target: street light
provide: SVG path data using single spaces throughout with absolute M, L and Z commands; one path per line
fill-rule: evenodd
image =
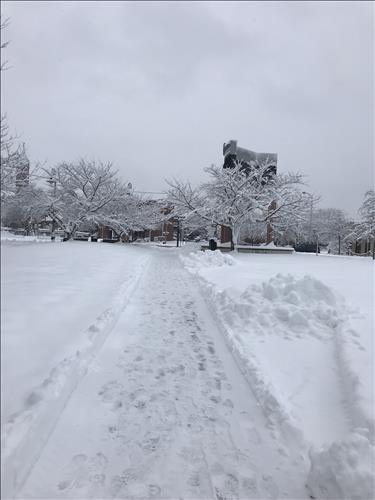
M 53 198 L 55 201 L 56 195 L 56 186 L 57 182 L 55 178 L 51 176 L 47 181 L 52 187 L 52 185 L 54 186 L 53 191 Z M 53 216 L 52 218 L 51 239 L 53 241 L 55 241 L 55 220 Z

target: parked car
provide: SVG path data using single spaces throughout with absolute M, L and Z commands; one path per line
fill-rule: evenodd
M 299 244 L 294 246 L 295 251 L 297 252 L 301 252 L 316 253 L 317 246 L 316 243 L 302 243 L 304 244 Z M 320 253 L 320 248 L 318 245 L 318 253 Z
M 77 231 L 74 236 L 73 238 L 74 240 L 83 241 L 88 241 L 89 237 L 90 237 L 90 233 L 89 232 Z

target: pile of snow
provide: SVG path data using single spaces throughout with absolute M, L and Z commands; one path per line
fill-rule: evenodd
M 230 255 L 223 253 L 219 250 L 214 251 L 200 252 L 193 252 L 188 255 L 190 256 L 181 256 L 181 260 L 184 262 L 185 266 L 191 270 L 199 270 L 199 268 L 206 268 L 226 266 L 232 266 L 236 264 L 235 259 Z
M 259 285 L 252 285 L 239 294 L 232 289 L 220 291 L 207 283 L 203 284 L 210 306 L 222 327 L 230 348 L 239 360 L 244 372 L 270 420 L 276 420 L 285 427 L 301 431 L 311 443 L 322 444 L 332 438 L 341 438 L 347 430 L 345 416 L 336 410 L 341 407 L 339 382 L 336 378 L 333 339 L 345 317 L 345 305 L 343 299 L 339 298 L 325 285 L 311 276 L 300 278 L 280 274 Z
M 298 279 L 289 274 L 285 275 L 279 274 L 260 285 L 252 285 L 234 300 L 225 293 L 221 294 L 221 308 L 223 313 L 231 322 L 236 322 L 237 318 L 244 320 L 247 330 L 260 335 L 271 334 L 282 336 L 286 339 L 311 335 L 322 338 L 333 334 L 333 330 L 340 323 L 340 311 L 343 307 L 338 299 L 326 285 L 312 277 L 308 276 Z
M 373 381 L 371 385 L 371 366 L 360 367 L 358 361 L 365 351 L 351 322 L 354 310 L 346 302 L 344 298 L 320 280 L 306 275 L 278 274 L 262 281 L 257 278 L 241 289 L 236 286 L 236 279 L 243 280 L 246 273 L 242 263 L 218 275 L 204 268 L 200 254 L 184 261 L 188 270 L 198 276 L 205 297 L 232 352 L 271 424 L 276 424 L 303 449 L 310 450 L 311 472 L 307 482 L 315 498 L 373 498 L 374 491 L 370 473 L 374 458 Z M 341 479 L 342 474 L 346 475 L 353 487 L 348 486 Z M 219 260 L 229 257 L 235 264 L 239 260 L 223 253 Z M 363 428 L 360 434 L 357 428 Z
M 311 470 L 308 477 L 307 486 L 313 498 L 329 500 L 346 498 L 353 500 L 360 500 L 373 498 L 375 489 L 374 478 L 375 465 L 374 454 L 374 448 L 370 443 L 366 435 L 367 431 L 359 428 L 352 432 L 348 438 L 340 442 L 335 442 L 319 451 L 310 451 Z
M 2 243 L 6 242 L 25 243 L 29 243 L 33 242 L 42 243 L 51 242 L 51 240 L 50 236 L 40 236 L 32 235 L 28 236 L 22 235 L 18 235 L 5 231 L 2 230 L 0 234 L 0 238 Z

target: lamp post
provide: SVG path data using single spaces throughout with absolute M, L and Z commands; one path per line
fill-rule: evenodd
M 177 217 L 177 237 L 176 246 L 179 247 L 180 235 L 180 220 L 178 216 Z
M 56 196 L 56 186 L 57 182 L 55 178 L 51 176 L 47 181 L 52 187 L 53 184 L 53 201 L 55 200 Z M 51 239 L 53 241 L 55 241 L 55 220 L 53 216 L 52 218 Z

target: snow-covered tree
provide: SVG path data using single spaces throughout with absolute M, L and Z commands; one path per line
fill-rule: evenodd
M 233 168 L 225 169 L 213 165 L 205 169 L 210 177 L 209 181 L 194 189 L 189 182 L 185 183 L 176 180 L 168 181 L 170 188 L 168 195 L 169 199 L 174 206 L 175 213 L 183 215 L 188 219 L 197 216 L 208 223 L 230 228 L 232 235 L 232 249 L 236 247 L 241 229 L 245 223 L 260 223 L 269 224 L 275 228 L 285 223 L 286 218 L 298 217 L 302 208 L 308 206 L 308 196 L 298 188 L 303 184 L 301 174 L 270 174 L 270 164 L 266 161 L 254 163 L 251 169 L 244 169 L 240 162 L 234 162 Z
M 22 228 L 26 230 L 26 232 L 33 231 L 35 226 L 45 219 L 45 209 L 43 201 L 44 196 L 44 192 L 41 188 L 37 187 L 32 183 L 20 187 L 14 195 L 14 196 L 7 198 L 2 207 L 2 223 L 9 227 L 18 228 Z
M 83 222 L 100 222 L 105 209 L 110 204 L 122 199 L 126 194 L 126 189 L 123 183 L 117 178 L 117 171 L 113 170 L 111 164 L 98 163 L 82 159 L 77 164 L 63 163 L 52 169 L 46 170 L 46 179 L 53 186 L 53 190 L 48 193 L 44 192 L 44 203 L 46 212 L 65 232 L 68 239 L 73 236 Z
M 10 133 L 9 126 L 6 114 L 2 114 L 0 120 L 0 138 L 1 142 L 0 161 L 0 188 L 1 195 L 0 197 L 2 209 L 6 211 L 5 203 L 23 188 L 28 185 L 30 178 L 30 163 L 27 157 L 25 145 L 20 143 L 17 137 Z M 1 18 L 0 25 L 0 31 L 1 35 L 9 23 L 9 19 Z M 9 43 L 4 41 L 0 42 L 1 52 Z M 2 62 L 1 67 L 1 71 L 6 69 L 6 62 Z M 38 164 L 33 167 L 34 174 L 37 170 Z M 4 61 L 3 52 L 2 54 L 2 61 Z M 14 208 L 14 202 L 10 203 Z
M 1 166 L 0 176 L 1 190 L 1 204 L 10 197 L 14 195 L 17 169 L 19 158 L 19 147 L 16 143 L 15 138 L 10 135 L 6 114 L 3 114 L 0 119 L 1 158 L 0 166 Z M 0 45 L 2 62 L 0 69 L 2 71 L 6 69 L 3 54 L 3 50 L 9 43 L 1 41 Z M 3 31 L 8 24 L 8 21 L 1 17 L 0 22 L 0 28 L 1 40 L 3 35 Z
M 134 193 L 128 193 L 127 195 L 109 204 L 106 208 L 104 212 L 100 217 L 100 222 L 109 227 L 120 237 L 124 235 L 129 236 L 131 232 L 138 231 L 143 231 L 155 229 L 164 220 L 168 217 L 164 212 L 165 204 L 160 200 L 154 200 L 145 198 Z
M 375 259 L 375 190 L 368 190 L 365 194 L 363 202 L 358 212 L 360 216 L 360 222 L 356 224 L 354 229 L 347 239 L 351 239 L 354 241 L 363 240 L 367 240 L 371 249 L 372 246 L 372 254 Z
M 333 208 L 327 208 L 323 209 L 318 209 L 313 212 L 312 228 L 314 232 L 317 236 L 319 243 L 323 245 L 327 245 L 331 252 L 340 254 L 345 253 L 348 249 L 349 245 L 346 238 L 352 229 L 352 223 L 347 216 L 342 210 Z
M 30 175 L 29 168 L 29 161 L 26 152 L 25 145 L 17 143 L 17 139 L 9 133 L 9 126 L 7 121 L 7 117 L 3 115 L 0 120 L 1 138 L 0 176 L 1 190 L 1 202 L 3 203 L 11 197 L 13 197 L 20 187 L 19 179 L 28 180 Z
M 375 238 L 375 190 L 370 190 L 365 193 L 364 200 L 359 210 L 359 214 L 361 218 L 360 223 L 357 228 L 357 232 L 358 236 L 365 238 Z

